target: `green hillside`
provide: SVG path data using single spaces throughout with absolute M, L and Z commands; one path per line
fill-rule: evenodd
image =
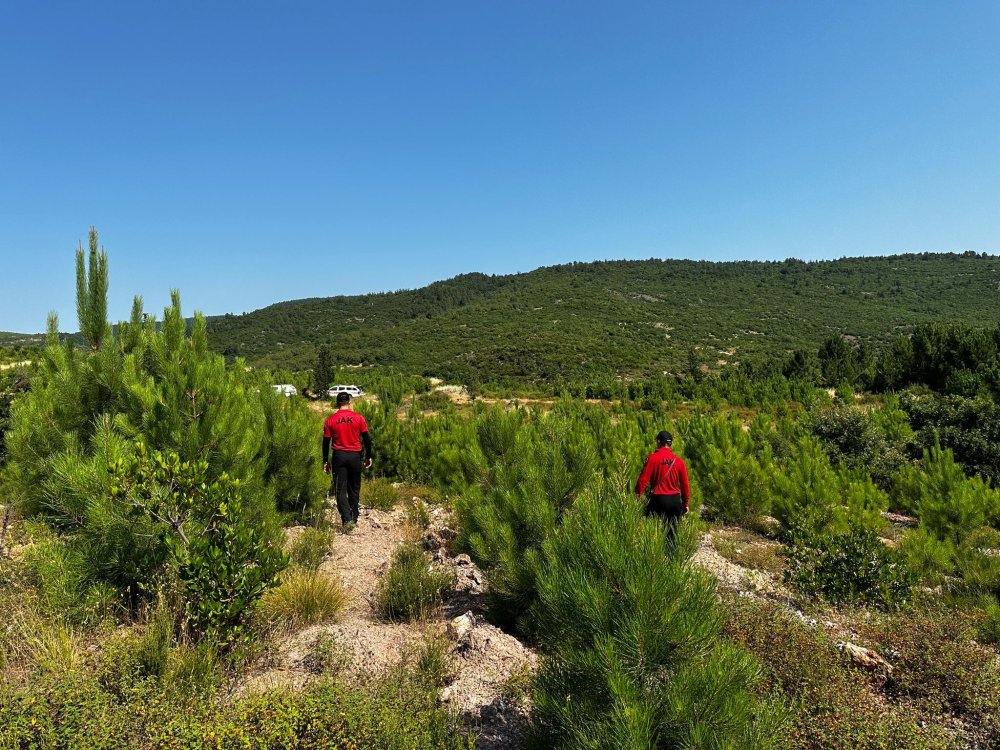
M 13 348 L 14 347 L 36 347 L 45 344 L 45 338 L 44 334 L 29 334 L 6 332 L 0 332 L 0 346 Z
M 316 345 L 331 344 L 337 362 L 391 365 L 410 371 L 453 377 L 474 375 L 484 380 L 513 379 L 539 380 L 613 373 L 643 375 L 675 369 L 687 363 L 691 347 L 698 347 L 701 360 L 710 366 L 817 345 L 837 332 L 875 343 L 904 328 L 922 322 L 958 322 L 985 326 L 1000 323 L 1000 257 L 968 253 L 907 255 L 814 262 L 712 262 L 661 260 L 576 263 L 507 276 L 463 275 L 416 290 L 358 296 L 341 296 L 284 302 L 247 314 L 211 318 L 210 338 L 215 349 L 256 363 L 296 368 L 311 366 Z

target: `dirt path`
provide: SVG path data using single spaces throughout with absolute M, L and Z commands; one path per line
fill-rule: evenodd
M 434 566 L 454 572 L 456 584 L 446 595 L 438 613 L 422 622 L 398 623 L 384 621 L 375 611 L 376 589 L 396 550 L 402 544 L 423 542 L 401 510 L 383 512 L 365 508 L 353 534 L 336 534 L 329 554 L 320 567 L 321 573 L 339 578 L 349 599 L 346 608 L 335 623 L 314 626 L 290 635 L 283 642 L 269 669 L 255 677 L 245 689 L 262 689 L 274 686 L 301 686 L 318 677 L 310 664 L 318 639 L 327 639 L 346 662 L 344 672 L 349 678 L 363 683 L 382 674 L 419 649 L 426 638 L 447 638 L 451 662 L 451 678 L 440 694 L 441 703 L 455 712 L 478 734 L 480 750 L 512 750 L 521 746 L 528 712 L 525 702 L 512 699 L 508 685 L 537 665 L 537 655 L 519 641 L 485 621 L 485 580 L 466 555 L 452 556 L 445 547 L 434 550 Z M 446 513 L 435 509 L 427 539 L 438 539 L 437 532 L 449 522 Z M 462 615 L 465 627 L 459 637 L 447 624 Z

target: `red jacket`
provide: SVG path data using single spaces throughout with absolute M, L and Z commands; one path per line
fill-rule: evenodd
M 690 486 L 685 462 L 669 448 L 665 446 L 656 450 L 648 456 L 645 466 L 635 486 L 636 495 L 642 495 L 648 486 L 652 486 L 652 494 L 663 495 L 681 495 L 687 510 L 690 498 Z
M 368 433 L 368 427 L 364 417 L 348 408 L 338 410 L 328 417 L 324 424 L 324 438 L 332 438 L 333 450 L 338 451 L 350 451 L 354 452 L 362 450 L 362 434 Z

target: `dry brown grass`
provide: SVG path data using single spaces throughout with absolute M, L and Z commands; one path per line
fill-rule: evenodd
M 779 576 L 785 571 L 786 562 L 783 552 L 783 545 L 753 532 L 737 527 L 727 527 L 713 533 L 713 544 L 720 555 L 733 563 L 745 568 L 764 571 Z
M 266 593 L 262 601 L 262 610 L 266 620 L 276 626 L 292 629 L 296 629 L 332 620 L 341 612 L 346 604 L 347 598 L 338 578 L 317 571 L 295 567 L 285 574 L 280 585 Z

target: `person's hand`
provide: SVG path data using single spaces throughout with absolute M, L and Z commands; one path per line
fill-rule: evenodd
M 364 467 L 365 469 L 369 469 L 372 467 L 373 463 L 373 459 L 369 458 L 365 461 Z
M 323 472 L 327 474 L 330 474 L 330 467 L 328 462 L 324 462 L 323 467 Z

